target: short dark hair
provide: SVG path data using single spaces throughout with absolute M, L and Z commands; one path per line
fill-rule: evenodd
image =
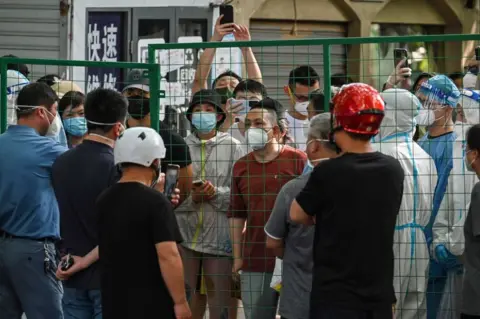
M 458 79 L 462 79 L 463 81 L 464 74 L 461 72 L 454 72 L 448 75 L 448 77 L 453 81 Z
M 112 89 L 98 88 L 87 94 L 84 106 L 85 112 L 85 116 L 87 120 L 87 127 L 88 131 L 99 130 L 107 133 L 112 127 L 112 125 L 104 125 L 91 123 L 90 121 L 101 123 L 114 123 L 118 122 L 125 123 L 127 115 L 128 103 L 127 99 L 120 93 Z
M 263 98 L 267 97 L 267 91 L 265 85 L 255 80 L 249 79 L 247 79 L 240 82 L 239 83 L 236 87 L 233 93 L 235 97 L 237 93 L 241 91 L 254 93 L 256 94 L 260 94 Z
M 69 91 L 62 97 L 58 103 L 58 111 L 62 114 L 69 105 L 73 109 L 85 103 L 85 96 L 83 93 L 76 91 Z
M 429 73 L 425 72 L 420 74 L 419 74 L 415 81 L 414 82 L 412 86 L 412 91 L 415 91 L 416 86 L 417 86 L 420 81 L 426 78 L 429 79 L 435 76 L 435 73 Z M 412 93 L 417 93 L 415 92 L 414 92 Z
M 289 75 L 289 83 L 290 87 L 296 86 L 294 85 L 298 83 L 298 84 L 310 87 L 314 85 L 316 83 L 320 81 L 320 78 L 318 74 L 315 70 L 315 69 L 309 66 L 305 65 L 296 68 L 291 71 Z
M 345 131 L 349 137 L 355 140 L 358 140 L 366 142 L 370 141 L 375 135 L 370 135 L 354 133 Z
M 324 99 L 324 95 L 322 90 L 318 89 L 319 90 L 312 91 L 310 95 L 310 101 L 317 115 L 329 111 L 329 109 L 325 110 Z
M 475 150 L 480 151 L 480 124 L 477 124 L 473 126 L 467 131 L 466 140 L 467 144 L 470 150 Z
M 352 79 L 345 74 L 343 73 L 336 73 L 331 76 L 331 85 L 337 87 L 341 87 L 344 85 L 349 84 L 354 82 L 353 79 Z
M 28 67 L 24 64 L 18 64 L 11 63 L 7 64 L 7 69 L 17 71 L 24 75 L 27 78 L 30 73 Z M 18 58 L 20 57 L 10 54 L 6 55 L 5 55 L 2 57 L 9 58 Z
M 37 80 L 37 82 L 41 82 L 45 83 L 49 86 L 51 86 L 58 82 L 61 78 L 59 75 L 55 74 L 50 74 L 43 76 Z
M 243 80 L 242 79 L 239 75 L 234 72 L 230 70 L 227 70 L 216 77 L 212 84 L 212 88 L 215 88 L 216 84 L 221 78 L 226 77 L 232 77 L 238 80 L 239 82 Z
M 45 106 L 49 111 L 58 99 L 56 94 L 54 90 L 49 86 L 44 83 L 30 83 L 21 89 L 18 95 L 16 103 L 19 108 L 17 108 L 16 113 L 18 119 L 24 117 L 28 116 L 35 108 L 39 106 Z M 30 108 L 25 106 L 31 106 Z

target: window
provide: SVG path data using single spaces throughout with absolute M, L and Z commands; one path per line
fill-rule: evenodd
M 443 47 L 443 43 L 408 42 L 410 43 L 389 43 L 371 44 L 370 54 L 369 73 L 374 78 L 374 84 L 377 88 L 381 88 L 394 68 L 394 59 L 393 52 L 395 48 L 403 48 L 408 50 L 409 54 L 409 61 L 413 72 L 412 79 L 415 79 L 421 72 L 437 72 L 443 63 L 442 57 Z M 380 24 L 372 24 L 371 31 L 371 36 L 407 36 L 418 35 L 439 34 L 443 34 L 443 28 L 438 26 L 412 25 Z

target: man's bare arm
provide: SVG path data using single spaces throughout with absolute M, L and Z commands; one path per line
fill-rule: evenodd
M 162 242 L 155 245 L 156 249 L 161 272 L 164 280 L 171 296 L 175 304 L 181 304 L 186 302 L 186 298 L 183 266 L 177 244 L 174 242 L 168 241 L 170 242 Z

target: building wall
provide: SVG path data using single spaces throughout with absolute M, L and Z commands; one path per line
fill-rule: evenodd
M 248 25 L 251 19 L 283 20 L 287 22 L 300 21 L 323 21 L 348 23 L 348 37 L 369 37 L 372 23 L 418 24 L 442 26 L 446 34 L 456 34 L 478 32 L 477 22 L 480 18 L 479 10 L 468 10 L 464 8 L 464 0 L 387 0 L 376 2 L 370 2 L 358 0 L 297 0 L 297 15 L 294 14 L 294 0 L 234 0 L 233 4 L 236 8 L 236 21 Z M 449 57 L 458 57 L 458 59 L 451 59 L 445 60 L 444 65 L 439 66 L 439 71 L 448 72 L 461 70 L 466 56 L 473 55 L 474 43 L 446 43 L 443 55 Z M 370 77 L 369 68 L 365 61 L 370 55 L 370 45 L 358 45 L 351 47 L 348 53 L 348 65 L 349 73 L 354 74 L 355 80 L 365 80 Z
M 480 19 L 480 14 L 476 11 L 463 9 L 464 0 L 387 0 L 375 2 L 370 2 L 358 0 L 296 0 L 296 16 L 294 5 L 295 0 L 233 0 L 232 4 L 235 8 L 236 22 L 249 26 L 251 19 L 275 20 L 293 24 L 294 20 L 312 22 L 312 21 L 348 23 L 348 37 L 370 37 L 371 23 L 424 24 L 442 26 L 446 33 L 467 33 L 478 32 L 476 21 Z M 74 0 L 73 5 L 74 10 L 73 27 L 73 38 L 71 59 L 85 59 L 85 25 L 87 8 L 125 8 L 132 7 L 132 0 Z M 370 77 L 369 68 L 365 61 L 370 55 L 371 45 L 351 46 L 348 52 L 348 67 L 349 73 L 354 75 L 354 79 L 364 81 Z M 450 57 L 460 57 L 456 59 L 447 59 L 443 65 L 439 66 L 440 71 L 450 72 L 462 69 L 462 56 L 468 56 L 472 54 L 474 47 L 474 43 L 446 43 L 443 55 Z M 206 7 L 212 2 L 218 3 L 222 0 L 175 0 L 175 6 L 196 7 Z M 140 0 L 135 2 L 134 7 L 166 7 L 171 6 L 171 0 Z

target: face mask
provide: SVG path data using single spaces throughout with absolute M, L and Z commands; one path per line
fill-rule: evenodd
M 160 166 L 159 166 L 155 168 L 155 175 L 153 180 L 150 186 L 150 188 L 155 188 L 155 187 L 158 183 L 160 179 Z
M 416 121 L 419 126 L 431 126 L 435 121 L 435 114 L 433 110 L 427 109 L 422 109 L 418 111 L 420 112 L 419 113 L 415 118 Z
M 221 87 L 223 88 L 218 88 L 214 90 L 221 96 L 221 102 L 222 104 L 226 104 L 228 99 L 232 98 L 233 96 L 233 91 L 228 87 Z
M 215 129 L 217 122 L 217 115 L 216 113 L 206 112 L 196 112 L 192 114 L 192 124 L 196 129 L 198 132 L 203 133 L 203 134 L 208 133 Z
M 264 146 L 269 142 L 268 137 L 268 133 L 263 130 L 264 129 L 258 128 L 249 128 L 246 132 L 245 136 L 246 136 L 247 145 L 251 147 L 254 150 L 260 150 L 266 147 Z
M 306 151 L 308 160 L 307 165 L 310 165 L 308 166 L 313 167 L 315 163 L 323 161 L 327 159 L 329 158 L 324 158 L 312 160 L 311 161 L 308 157 L 308 148 L 310 144 L 316 141 L 326 143 L 330 143 L 330 141 L 329 140 L 319 139 L 312 139 L 306 143 Z
M 68 133 L 73 136 L 79 137 L 84 136 L 87 132 L 87 128 L 86 121 L 84 117 L 75 117 L 73 118 L 69 118 L 64 120 L 64 127 L 67 133 Z
M 322 159 L 310 160 L 308 158 L 307 163 L 307 165 L 312 168 L 314 168 L 315 163 L 316 163 L 328 160 L 330 158 L 320 158 Z
M 113 123 L 104 123 L 92 121 L 86 119 L 87 122 L 92 124 L 106 126 L 112 126 L 117 124 L 119 122 Z M 110 141 L 114 143 L 116 141 L 109 138 L 98 134 L 90 133 L 90 135 L 96 136 L 106 140 Z M 122 135 L 125 130 L 125 126 L 124 125 L 120 123 L 122 130 L 119 135 L 120 136 Z
M 468 154 L 471 150 L 470 150 L 465 153 L 464 160 L 465 166 L 468 171 L 473 172 L 475 171 L 473 167 L 473 163 L 474 163 L 476 159 L 475 159 L 472 161 L 471 162 L 469 161 L 467 156 Z
M 146 115 L 150 113 L 150 110 L 149 99 L 142 96 L 141 96 L 135 95 L 137 96 L 132 96 L 128 97 L 128 112 L 130 116 L 136 119 L 141 119 L 145 117 Z
M 307 108 L 309 104 L 309 102 L 307 101 L 305 102 L 296 102 L 295 105 L 295 110 L 301 114 L 305 116 L 309 115 L 308 114 Z
M 62 127 L 61 119 L 57 116 L 55 116 L 52 122 L 49 122 L 49 127 L 45 136 L 50 137 L 57 137 L 59 134 Z M 47 113 L 53 116 L 53 114 L 46 110 Z

